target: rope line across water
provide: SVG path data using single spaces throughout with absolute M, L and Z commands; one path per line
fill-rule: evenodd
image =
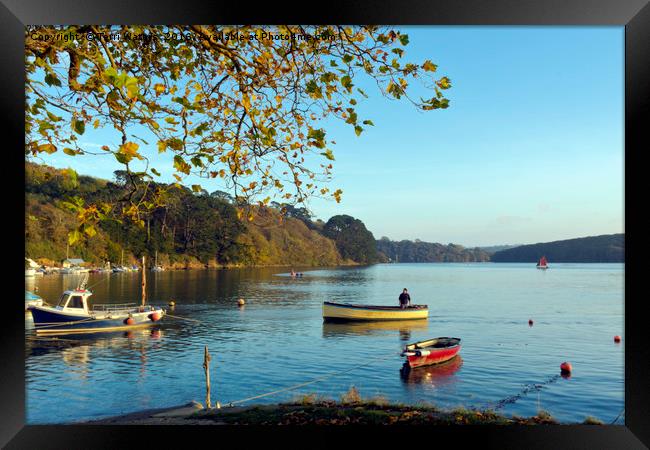
M 191 321 L 199 323 L 204 324 L 205 322 L 199 320 L 182 317 L 169 314 L 170 313 L 166 313 L 164 317 L 168 317 L 183 320 Z
M 496 402 L 490 402 L 486 403 L 484 409 L 488 409 L 497 410 L 503 408 L 505 405 L 514 403 L 524 396 L 525 396 L 531 391 L 535 392 L 540 390 L 544 387 L 557 381 L 560 377 L 560 375 L 553 375 L 542 383 L 538 383 L 528 384 L 523 387 L 519 393 L 506 397 Z

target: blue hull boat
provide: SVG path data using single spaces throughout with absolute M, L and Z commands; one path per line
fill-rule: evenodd
M 135 303 L 125 304 L 115 304 L 95 305 L 91 308 L 88 301 L 93 292 L 85 288 L 88 278 L 87 273 L 76 289 L 64 291 L 57 306 L 35 306 L 31 308 L 36 333 L 52 335 L 57 334 L 92 333 L 123 331 L 154 325 L 163 318 L 166 313 L 164 309 L 149 305 L 145 306 L 146 288 L 145 270 L 143 272 L 143 282 L 142 305 L 138 307 Z M 145 260 L 143 256 L 143 267 L 145 267 Z
M 78 288 L 74 290 L 64 292 L 57 306 L 34 306 L 30 308 L 32 313 L 36 333 L 52 335 L 57 334 L 86 333 L 93 333 L 115 331 L 122 331 L 154 325 L 164 317 L 166 311 L 162 308 L 149 305 L 145 306 L 138 306 L 134 304 L 112 304 L 89 306 L 88 300 L 92 293 L 88 290 Z
M 124 308 L 111 310 L 110 312 L 98 312 L 94 310 L 87 314 L 70 313 L 63 310 L 55 310 L 55 308 L 35 306 L 31 308 L 34 325 L 37 334 L 51 334 L 88 333 L 115 331 L 122 331 L 154 325 L 164 316 L 165 312 L 162 308 L 156 308 L 152 306 Z

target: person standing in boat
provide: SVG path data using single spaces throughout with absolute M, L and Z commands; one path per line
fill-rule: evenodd
M 399 301 L 401 309 L 405 309 L 409 306 L 410 306 L 411 299 L 409 294 L 406 288 L 404 288 L 402 293 L 401 293 L 399 297 Z

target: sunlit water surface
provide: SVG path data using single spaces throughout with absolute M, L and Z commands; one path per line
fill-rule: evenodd
M 389 400 L 411 404 L 426 403 L 442 407 L 493 408 L 508 415 L 530 416 L 543 409 L 562 422 L 581 422 L 590 415 L 610 424 L 624 408 L 624 269 L 623 264 L 553 264 L 548 271 L 537 270 L 533 264 L 398 264 L 312 270 L 303 267 L 303 279 L 291 279 L 284 269 L 207 270 L 148 273 L 148 303 L 166 305 L 172 299 L 177 303 L 171 314 L 196 321 L 165 318 L 160 328 L 57 341 L 34 339 L 30 314 L 26 314 L 26 359 L 27 423 L 73 422 L 205 400 L 203 354 L 206 344 L 211 354 L 212 401 L 223 404 L 302 383 L 330 373 L 346 372 L 292 391 L 258 399 L 254 403 L 272 403 L 290 400 L 301 394 L 315 393 L 337 399 L 354 384 L 363 397 L 381 396 Z M 322 301 L 329 301 L 395 305 L 402 288 L 408 287 L 414 303 L 430 305 L 429 321 L 362 324 L 327 324 L 322 322 Z M 399 374 L 403 361 L 398 352 L 407 343 L 438 336 L 461 337 L 461 356 L 444 366 L 415 369 L 406 377 Z M 140 302 L 141 273 L 125 274 L 91 274 L 89 280 L 95 303 Z M 26 286 L 51 303 L 79 280 L 75 275 L 48 275 L 26 280 Z M 570 378 L 557 377 L 561 363 L 568 360 L 574 368 Z M 246 299 L 244 308 L 237 308 L 238 298 Z M 615 335 L 623 336 L 622 344 L 612 342 Z

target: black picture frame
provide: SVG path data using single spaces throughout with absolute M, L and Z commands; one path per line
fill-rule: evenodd
M 116 0 L 97 2 L 34 0 L 0 0 L 0 46 L 2 53 L 0 75 L 2 119 L 9 132 L 4 136 L 3 198 L 6 210 L 5 239 L 13 243 L 10 261 L 17 265 L 6 268 L 7 306 L 1 329 L 2 368 L 0 372 L 0 444 L 6 448 L 128 448 L 139 446 L 170 448 L 174 440 L 183 446 L 196 445 L 204 438 L 213 446 L 224 445 L 226 437 L 238 439 L 235 448 L 246 447 L 250 440 L 263 438 L 266 446 L 271 440 L 293 447 L 329 447 L 347 442 L 359 433 L 367 446 L 377 443 L 400 445 L 458 445 L 469 440 L 484 447 L 511 448 L 645 448 L 650 445 L 650 398 L 648 394 L 650 350 L 642 307 L 647 294 L 634 294 L 636 286 L 642 288 L 644 266 L 639 261 L 646 254 L 648 230 L 641 227 L 643 210 L 642 162 L 647 115 L 650 103 L 650 5 L 647 0 L 553 0 L 549 1 L 513 0 L 413 1 L 397 2 L 362 0 L 347 4 L 317 3 L 308 12 L 306 3 L 268 2 L 263 4 L 236 2 L 209 5 L 197 0 L 178 2 L 156 0 L 134 1 Z M 625 425 L 586 426 L 570 425 L 523 427 L 465 426 L 437 428 L 430 430 L 394 427 L 381 429 L 332 427 L 295 429 L 218 427 L 135 427 L 70 425 L 64 426 L 25 426 L 24 318 L 18 302 L 10 298 L 22 296 L 18 267 L 20 243 L 11 237 L 24 233 L 24 199 L 14 191 L 24 180 L 24 161 L 18 150 L 24 143 L 24 26 L 32 24 L 82 24 L 154 23 L 158 24 L 197 23 L 233 24 L 320 23 L 418 25 L 625 25 L 625 218 L 626 247 L 625 268 Z

